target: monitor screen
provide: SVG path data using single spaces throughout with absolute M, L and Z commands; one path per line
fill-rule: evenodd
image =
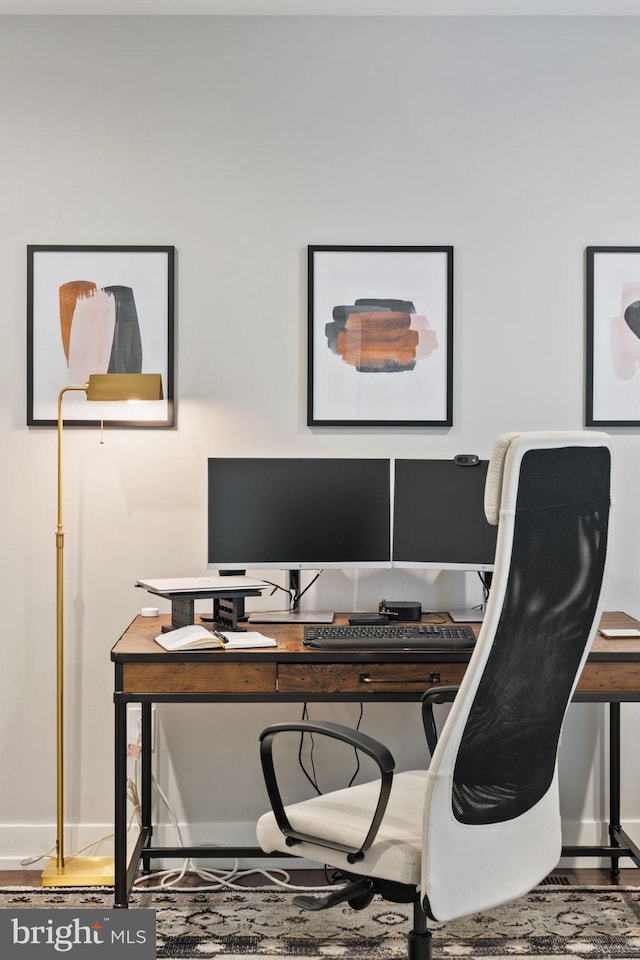
M 397 459 L 395 463 L 395 476 L 393 546 L 393 565 L 400 567 L 477 570 L 492 570 L 494 561 L 497 528 L 487 522 L 484 511 L 484 491 L 488 461 L 479 461 L 475 466 L 459 465 L 453 460 L 413 460 Z
M 210 458 L 208 462 L 208 567 L 223 569 L 312 569 L 358 567 L 390 567 L 390 560 L 390 460 L 383 459 Z

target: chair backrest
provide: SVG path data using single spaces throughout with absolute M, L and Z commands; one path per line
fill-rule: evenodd
M 508 434 L 496 440 L 487 475 L 485 509 L 488 519 L 499 527 L 491 593 L 479 638 L 459 692 L 444 725 L 429 769 L 425 814 L 425 838 L 421 890 L 427 912 L 441 921 L 494 906 L 523 895 L 557 865 L 561 850 L 557 753 L 562 722 L 600 619 L 610 511 L 611 450 L 608 435 L 583 432 Z

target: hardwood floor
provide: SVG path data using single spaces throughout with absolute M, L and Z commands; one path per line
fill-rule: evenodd
M 640 872 L 635 867 L 622 869 L 617 878 L 612 878 L 607 869 L 578 868 L 554 871 L 554 875 L 566 877 L 571 885 L 601 885 L 640 886 Z M 40 885 L 40 870 L 19 870 L 17 871 L 0 871 L 0 886 L 32 886 L 36 887 Z M 319 885 L 326 883 L 323 871 L 290 871 L 292 882 L 298 884 Z M 184 878 L 184 885 L 198 885 L 203 883 L 197 876 L 193 875 Z M 249 878 L 245 881 L 248 885 L 257 884 L 261 885 L 265 882 L 261 877 L 256 881 Z

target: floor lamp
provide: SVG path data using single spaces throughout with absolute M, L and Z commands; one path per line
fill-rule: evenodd
M 113 857 L 73 857 L 66 859 L 64 849 L 64 625 L 63 592 L 64 572 L 63 565 L 64 535 L 62 521 L 62 446 L 63 424 L 62 407 L 65 394 L 72 391 L 84 392 L 89 401 L 159 400 L 163 398 L 161 376 L 157 374 L 94 374 L 84 386 L 66 386 L 58 394 L 57 423 L 57 517 L 56 540 L 56 768 L 57 794 L 56 798 L 57 820 L 56 856 L 50 860 L 41 877 L 41 886 L 72 886 L 109 885 L 114 883 Z

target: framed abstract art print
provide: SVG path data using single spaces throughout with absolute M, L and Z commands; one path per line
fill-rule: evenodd
M 586 258 L 586 389 L 585 422 L 587 426 L 640 426 L 640 247 L 594 247 L 587 247 Z
M 174 345 L 174 246 L 49 246 L 31 245 L 27 247 L 27 422 L 28 426 L 54 426 L 57 422 L 57 396 L 64 386 L 84 386 L 91 374 L 124 373 L 160 373 L 164 399 L 140 404 L 114 402 L 107 404 L 102 418 L 101 404 L 87 403 L 82 392 L 67 394 L 65 426 L 94 425 L 102 420 L 106 424 L 131 427 L 170 427 L 174 421 L 173 384 Z
M 452 422 L 453 317 L 453 248 L 449 246 L 308 246 L 308 426 L 450 426 Z

